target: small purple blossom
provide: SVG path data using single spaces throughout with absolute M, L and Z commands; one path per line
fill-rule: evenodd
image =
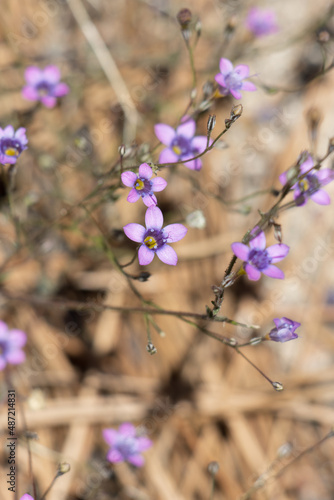
M 157 137 L 163 144 L 167 146 L 160 154 L 159 159 L 159 163 L 172 163 L 189 160 L 183 165 L 192 170 L 200 170 L 202 167 L 201 157 L 191 161 L 190 159 L 203 152 L 206 148 L 207 144 L 207 136 L 194 136 L 196 127 L 195 121 L 191 119 L 187 119 L 174 130 L 170 125 L 160 123 L 155 125 L 154 129 Z
M 240 90 L 252 91 L 257 91 L 256 87 L 253 83 L 244 81 L 243 80 L 249 76 L 249 69 L 248 65 L 237 65 L 234 69 L 232 62 L 225 58 L 220 58 L 220 72 L 215 77 L 216 82 L 218 83 L 220 87 L 219 90 L 222 95 L 227 95 L 231 93 L 235 99 L 241 99 L 242 96 Z
M 151 263 L 156 254 L 161 261 L 169 265 L 176 265 L 178 260 L 176 252 L 168 243 L 176 242 L 182 239 L 187 232 L 187 228 L 181 224 L 171 224 L 162 229 L 163 221 L 163 215 L 160 209 L 156 205 L 147 209 L 145 216 L 145 220 L 146 228 L 138 224 L 134 223 L 127 224 L 123 229 L 127 237 L 133 241 L 141 243 L 138 252 L 139 265 L 147 265 Z
M 249 247 L 242 243 L 237 242 L 232 244 L 231 246 L 234 253 L 237 257 L 244 261 L 244 268 L 250 280 L 256 281 L 261 277 L 261 272 L 266 275 L 273 278 L 284 279 L 284 272 L 272 264 L 283 260 L 289 252 L 289 247 L 284 244 L 276 244 L 266 248 L 266 239 L 264 234 L 262 231 L 249 242 Z
M 163 190 L 167 185 L 167 181 L 159 176 L 151 180 L 153 174 L 152 169 L 146 162 L 140 165 L 138 175 L 131 171 L 123 172 L 121 176 L 121 179 L 124 185 L 132 188 L 129 193 L 127 200 L 128 202 L 133 203 L 137 201 L 141 197 L 145 205 L 148 207 L 157 205 L 157 199 L 153 192 L 158 192 Z
M 0 320 L 0 370 L 3 370 L 7 364 L 18 364 L 22 363 L 25 359 L 25 353 L 21 349 L 26 343 L 27 338 L 25 333 L 21 330 L 15 329 L 10 330 L 6 323 Z
M 21 127 L 16 132 L 10 124 L 4 129 L 0 128 L 0 164 L 15 164 L 18 158 L 23 150 L 27 149 L 27 145 L 28 141 L 26 137 L 26 129 Z
M 118 430 L 109 428 L 103 430 L 103 437 L 104 439 L 110 447 L 106 459 L 112 463 L 116 463 L 125 461 L 140 468 L 144 463 L 144 459 L 141 455 L 141 453 L 151 447 L 153 444 L 151 440 L 144 436 L 138 436 L 135 427 L 130 423 L 122 423 Z
M 246 26 L 254 35 L 258 37 L 275 33 L 278 31 L 278 27 L 275 14 L 272 10 L 266 9 L 261 9 L 254 7 L 249 10 L 248 15 L 246 21 Z
M 22 500 L 34 500 L 34 499 L 31 495 L 27 494 L 25 494 L 19 499 Z
M 294 198 L 297 206 L 301 206 L 305 205 L 308 199 L 312 199 L 316 203 L 322 205 L 328 205 L 331 201 L 327 192 L 321 189 L 324 186 L 334 180 L 334 171 L 329 169 L 322 169 L 318 171 L 314 170 L 306 174 L 306 176 L 293 185 L 291 189 L 294 190 Z M 300 166 L 299 176 L 301 176 L 313 168 L 313 162 L 312 158 L 309 154 L 307 158 Z M 289 170 L 280 175 L 279 178 L 280 182 L 284 185 L 288 182 L 289 178 L 288 177 Z
M 60 81 L 60 71 L 58 67 L 50 64 L 43 69 L 33 66 L 28 67 L 25 71 L 25 77 L 27 84 L 22 90 L 22 94 L 25 99 L 32 101 L 41 101 L 47 108 L 53 108 L 56 104 L 57 98 L 66 95 L 69 91 L 69 87 L 64 83 Z
M 285 317 L 280 318 L 276 318 L 273 320 L 276 326 L 267 334 L 265 338 L 277 342 L 284 342 L 298 338 L 298 334 L 294 332 L 301 324 Z

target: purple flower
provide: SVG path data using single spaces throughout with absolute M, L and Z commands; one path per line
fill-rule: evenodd
M 107 455 L 107 460 L 113 463 L 116 463 L 124 461 L 128 462 L 140 468 L 144 463 L 144 458 L 139 454 L 152 446 L 152 441 L 144 436 L 137 436 L 136 429 L 131 423 L 122 423 L 118 430 L 112 429 L 103 429 L 103 436 L 104 439 L 110 447 L 110 449 Z
M 175 131 L 171 126 L 164 124 L 156 124 L 154 128 L 157 137 L 167 148 L 160 152 L 159 163 L 171 163 L 189 160 L 201 153 L 206 149 L 207 143 L 207 136 L 194 136 L 196 127 L 195 121 L 191 119 L 187 119 L 188 120 L 178 126 Z M 202 167 L 202 162 L 200 158 L 185 162 L 186 167 L 193 170 L 200 170 Z
M 57 97 L 65 96 L 69 91 L 69 87 L 64 83 L 60 82 L 60 72 L 57 66 L 50 65 L 45 67 L 43 70 L 37 67 L 32 66 L 27 68 L 25 71 L 25 77 L 27 85 L 23 87 L 22 92 L 23 97 L 28 100 L 33 101 L 40 100 L 47 108 L 53 108 L 56 104 Z
M 10 330 L 6 323 L 0 320 L 0 370 L 3 370 L 7 364 L 18 364 L 22 363 L 25 359 L 25 353 L 21 349 L 26 343 L 27 338 L 25 333 L 23 331 L 15 329 Z
M 230 60 L 221 57 L 220 62 L 220 69 L 221 73 L 218 73 L 215 77 L 216 82 L 220 85 L 220 92 L 224 95 L 231 93 L 235 99 L 241 99 L 242 96 L 240 91 L 243 90 L 249 91 L 253 91 L 257 90 L 254 84 L 250 82 L 242 81 L 249 76 L 249 67 L 246 65 L 239 65 L 234 68 Z
M 255 281 L 260 278 L 261 272 L 264 274 L 273 278 L 283 279 L 285 273 L 272 264 L 280 261 L 285 258 L 289 251 L 289 247 L 284 244 L 276 244 L 266 248 L 266 239 L 264 234 L 262 231 L 249 242 L 249 247 L 242 243 L 233 243 L 231 246 L 234 253 L 237 257 L 244 261 L 244 267 L 249 279 Z
M 277 328 L 274 328 L 264 337 L 270 340 L 277 342 L 284 342 L 298 338 L 298 334 L 294 332 L 301 324 L 285 317 L 281 318 L 282 319 L 276 318 L 273 320 Z
M 123 229 L 127 237 L 132 240 L 141 244 L 138 251 L 139 265 L 147 265 L 151 263 L 156 252 L 159 259 L 163 262 L 169 265 L 176 265 L 178 260 L 176 252 L 167 243 L 177 242 L 183 238 L 187 232 L 187 228 L 181 224 L 171 224 L 162 229 L 163 221 L 163 215 L 161 211 L 158 207 L 153 206 L 147 209 L 145 216 L 145 220 L 146 228 L 138 224 L 134 223 L 127 224 Z
M 25 494 L 19 499 L 22 500 L 34 500 L 34 499 L 31 495 L 27 494 Z
M 312 199 L 316 203 L 322 205 L 328 205 L 331 201 L 328 193 L 320 188 L 334 180 L 334 171 L 329 169 L 323 169 L 319 171 L 314 170 L 308 173 L 304 178 L 300 180 L 292 186 L 294 193 L 294 197 L 297 206 L 301 206 L 305 205 L 308 199 Z M 307 158 L 300 166 L 300 171 L 299 175 L 301 176 L 313 168 L 313 162 L 312 158 L 309 154 Z M 280 182 L 284 185 L 288 182 L 288 170 L 280 175 L 279 178 Z
M 15 132 L 13 127 L 9 125 L 4 129 L 0 128 L 0 164 L 15 164 L 19 156 L 23 150 L 27 149 L 27 145 L 28 141 L 26 137 L 26 128 L 20 128 Z
M 157 201 L 156 197 L 153 193 L 154 191 L 158 192 L 164 190 L 167 184 L 167 181 L 160 177 L 156 177 L 152 180 L 150 180 L 153 174 L 151 167 L 146 163 L 142 163 L 139 168 L 139 175 L 136 175 L 134 172 L 130 171 L 122 173 L 121 178 L 124 185 L 132 188 L 127 198 L 127 202 L 134 203 L 141 197 L 145 205 L 148 207 L 157 205 Z
M 250 9 L 247 18 L 246 22 L 246 26 L 254 35 L 259 37 L 265 35 L 276 33 L 278 30 L 278 26 L 276 20 L 276 16 L 274 12 L 270 10 L 259 9 L 255 7 Z

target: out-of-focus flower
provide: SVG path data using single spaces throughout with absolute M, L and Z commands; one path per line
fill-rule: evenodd
M 329 169 L 322 169 L 318 171 L 314 170 L 307 173 L 305 177 L 299 180 L 291 188 L 294 192 L 294 197 L 297 206 L 301 206 L 305 205 L 308 199 L 312 199 L 316 203 L 322 205 L 328 205 L 331 201 L 328 193 L 321 188 L 334 180 L 334 171 Z M 305 161 L 301 163 L 298 178 L 310 170 L 314 164 L 311 155 L 308 155 Z M 289 181 L 289 170 L 280 175 L 279 178 L 280 182 L 284 185 Z
M 167 185 L 167 181 L 160 177 L 151 178 L 153 174 L 152 169 L 146 162 L 140 165 L 138 175 L 131 171 L 123 172 L 121 176 L 121 179 L 124 185 L 132 188 L 127 198 L 127 202 L 134 203 L 141 197 L 145 205 L 148 207 L 157 205 L 157 199 L 153 192 L 158 192 L 163 190 Z
M 134 223 L 127 224 L 123 229 L 127 237 L 133 241 L 141 243 L 138 252 L 139 265 L 147 265 L 151 263 L 156 254 L 161 261 L 169 265 L 176 265 L 178 260 L 176 252 L 168 243 L 176 242 L 182 239 L 187 232 L 187 228 L 181 224 L 171 224 L 162 229 L 163 215 L 161 211 L 158 207 L 153 206 L 147 209 L 145 216 L 145 220 L 146 228 L 138 224 Z
M 23 331 L 15 329 L 10 330 L 8 326 L 4 321 L 0 321 L 0 370 L 3 370 L 7 364 L 18 364 L 22 363 L 25 359 L 25 353 L 20 349 L 26 344 L 27 336 Z
M 155 125 L 154 129 L 157 137 L 167 148 L 160 152 L 159 163 L 174 163 L 180 161 L 187 162 L 183 164 L 188 168 L 194 170 L 200 170 L 202 166 L 201 158 L 190 160 L 205 150 L 207 143 L 207 136 L 195 136 L 196 123 L 193 119 L 188 119 L 174 130 L 170 125 L 160 123 Z
M 122 423 L 118 430 L 109 428 L 103 430 L 103 437 L 104 439 L 110 447 L 110 449 L 107 455 L 107 460 L 113 463 L 116 463 L 126 461 L 140 468 L 144 463 L 144 459 L 140 454 L 152 446 L 152 441 L 144 436 L 137 436 L 136 428 L 130 423 Z
M 60 81 L 60 71 L 58 67 L 50 64 L 43 69 L 34 66 L 28 67 L 25 71 L 25 77 L 27 84 L 22 90 L 22 94 L 25 99 L 32 101 L 41 101 L 47 108 L 53 108 L 56 104 L 57 98 L 66 95 L 69 91 L 69 87 L 64 83 Z
M 246 26 L 254 35 L 258 37 L 275 33 L 278 31 L 278 27 L 274 11 L 267 9 L 260 9 L 255 7 L 250 9 L 246 21 Z
M 186 218 L 186 222 L 190 228 L 204 229 L 206 226 L 206 219 L 202 211 L 203 210 L 195 210 L 187 215 Z
M 289 247 L 284 244 L 276 244 L 266 248 L 266 239 L 264 234 L 262 231 L 249 242 L 249 247 L 242 243 L 234 242 L 231 246 L 234 253 L 237 257 L 244 261 L 244 267 L 249 279 L 255 281 L 259 279 L 262 273 L 273 278 L 284 279 L 284 272 L 272 264 L 283 260 L 289 252 Z
M 34 500 L 34 499 L 31 495 L 27 494 L 25 494 L 19 499 L 22 500 Z
M 16 132 L 10 124 L 4 129 L 0 128 L 0 164 L 15 164 L 18 158 L 23 150 L 27 149 L 27 145 L 28 141 L 26 137 L 26 128 L 19 128 Z
M 265 337 L 267 340 L 271 340 L 277 342 L 284 342 L 298 338 L 298 334 L 294 332 L 301 324 L 285 317 L 280 318 L 276 318 L 273 320 L 276 326 L 276 327 L 271 330 Z
M 222 58 L 220 61 L 220 72 L 215 77 L 216 82 L 218 83 L 220 87 L 219 90 L 222 95 L 227 95 L 230 93 L 237 99 L 241 99 L 242 96 L 240 91 L 243 90 L 249 91 L 253 91 L 257 90 L 255 85 L 253 83 L 243 80 L 249 76 L 249 69 L 248 65 L 237 65 L 234 69 L 232 62 L 226 58 Z

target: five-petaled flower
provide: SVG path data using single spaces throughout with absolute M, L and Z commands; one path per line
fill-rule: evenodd
M 69 91 L 69 87 L 64 83 L 60 81 L 60 72 L 58 66 L 51 65 L 41 69 L 34 66 L 28 67 L 25 71 L 25 77 L 27 84 L 22 90 L 22 94 L 25 99 L 32 101 L 41 101 L 47 108 L 53 108 L 56 104 L 57 98 L 66 95 Z
M 334 171 L 329 169 L 322 169 L 318 171 L 314 170 L 311 170 L 314 164 L 311 155 L 308 155 L 305 161 L 301 163 L 298 177 L 302 177 L 305 173 L 307 175 L 299 180 L 291 188 L 294 192 L 294 198 L 297 206 L 305 205 L 308 199 L 312 199 L 316 203 L 322 205 L 326 205 L 330 204 L 330 198 L 327 192 L 321 189 L 324 186 L 334 180 Z M 289 181 L 289 170 L 280 175 L 279 178 L 280 182 L 284 185 Z
M 202 166 L 201 158 L 191 160 L 206 149 L 207 143 L 207 136 L 194 136 L 196 127 L 195 121 L 187 118 L 175 130 L 170 126 L 166 124 L 156 124 L 154 128 L 156 136 L 163 144 L 167 146 L 160 154 L 159 159 L 159 163 L 166 163 L 185 162 L 184 165 L 191 170 L 200 170 Z
M 15 329 L 10 330 L 8 326 L 4 321 L 0 321 L 0 370 L 3 370 L 7 364 L 18 364 L 22 363 L 25 359 L 25 353 L 21 349 L 26 343 L 27 337 L 25 333 L 21 330 Z
M 219 84 L 219 90 L 222 95 L 227 95 L 231 93 L 235 99 L 241 99 L 242 96 L 240 91 L 243 90 L 249 91 L 253 91 L 257 90 L 255 85 L 253 83 L 244 81 L 243 80 L 249 76 L 249 67 L 243 64 L 241 65 L 237 65 L 234 69 L 232 62 L 225 58 L 220 58 L 220 71 L 215 77 L 216 82 Z
M 28 141 L 26 137 L 26 129 L 21 127 L 16 132 L 10 124 L 4 129 L 0 128 L 0 164 L 15 164 L 19 156 L 23 150 L 27 149 L 27 145 Z
M 246 21 L 246 26 L 254 35 L 258 37 L 275 33 L 278 31 L 278 26 L 276 21 L 276 17 L 275 13 L 271 10 L 267 9 L 261 9 L 254 7 L 249 10 L 248 15 Z
M 237 242 L 232 244 L 231 246 L 234 253 L 237 257 L 244 261 L 244 267 L 249 279 L 255 281 L 259 279 L 262 273 L 273 278 L 284 279 L 284 272 L 272 264 L 283 260 L 289 252 L 289 247 L 284 244 L 276 244 L 266 248 L 266 239 L 264 234 L 262 231 L 249 242 L 249 247 L 242 243 Z
M 113 463 L 116 463 L 125 461 L 140 468 L 144 463 L 144 459 L 140 454 L 152 446 L 152 441 L 144 436 L 138 436 L 135 427 L 130 423 L 122 423 L 118 430 L 109 428 L 103 430 L 103 437 L 104 439 L 110 447 L 110 449 L 107 455 L 107 460 Z
M 141 244 L 138 251 L 139 265 L 147 265 L 151 263 L 156 254 L 161 261 L 169 265 L 176 265 L 178 260 L 176 252 L 168 243 L 176 242 L 182 239 L 187 232 L 187 228 L 181 224 L 171 224 L 162 229 L 163 221 L 163 215 L 161 211 L 158 207 L 154 206 L 147 209 L 145 216 L 145 220 L 146 228 L 138 224 L 134 223 L 127 224 L 123 229 L 127 237 L 132 240 Z
M 276 326 L 276 327 L 271 330 L 265 337 L 267 340 L 271 340 L 277 342 L 284 342 L 298 338 L 298 334 L 294 332 L 301 324 L 285 317 L 280 318 L 276 318 L 273 320 Z
M 124 185 L 132 188 L 126 200 L 131 203 L 136 202 L 141 197 L 145 205 L 148 207 L 157 205 L 157 200 L 153 192 L 158 192 L 164 190 L 167 184 L 167 181 L 160 177 L 151 178 L 153 174 L 152 169 L 146 162 L 140 165 L 138 175 L 131 171 L 123 172 L 121 175 L 121 179 Z

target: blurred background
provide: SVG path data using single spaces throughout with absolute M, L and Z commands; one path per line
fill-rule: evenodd
M 281 281 L 263 276 L 257 283 L 243 277 L 226 291 L 221 314 L 242 323 L 260 325 L 255 335 L 265 335 L 273 326 L 273 319 L 285 316 L 301 323 L 300 338 L 287 344 L 265 343 L 242 350 L 270 379 L 283 383 L 284 392 L 277 392 L 239 354 L 174 316 L 154 316 L 158 328 L 150 332 L 157 354 L 148 355 L 145 317 L 142 313 L 105 310 L 98 306 L 141 307 L 151 301 L 164 309 L 204 314 L 214 297 L 211 286 L 220 284 L 232 255 L 230 244 L 240 239 L 276 201 L 271 189 L 281 189 L 278 176 L 295 163 L 302 150 L 309 150 L 315 159 L 326 155 L 329 139 L 334 136 L 334 75 L 329 69 L 333 61 L 334 8 L 329 1 L 306 2 L 302 0 L 277 1 L 199 0 L 180 5 L 176 0 L 32 0 L 25 2 L 2 0 L 0 23 L 0 126 L 26 127 L 29 145 L 18 160 L 13 186 L 8 187 L 8 171 L 2 167 L 0 187 L 0 217 L 1 319 L 27 333 L 26 361 L 1 379 L 1 448 L 0 489 L 3 500 L 15 498 L 7 489 L 7 384 L 11 382 L 18 392 L 17 430 L 22 431 L 17 446 L 17 496 L 32 492 L 26 430 L 36 434 L 30 442 L 38 500 L 54 478 L 58 462 L 70 462 L 71 471 L 57 480 L 47 500 L 89 500 L 126 499 L 197 500 L 210 498 L 212 479 L 207 466 L 212 461 L 219 462 L 214 499 L 329 500 L 334 497 L 334 441 L 326 441 L 274 477 L 288 463 L 327 434 L 334 423 L 334 266 L 333 208 L 312 203 L 286 211 L 280 217 L 284 243 L 291 247 L 289 255 L 279 266 L 287 277 Z M 210 102 L 196 117 L 198 135 L 205 135 L 208 116 L 215 113 L 217 121 L 212 137 L 221 132 L 234 104 L 243 103 L 243 115 L 223 137 L 219 147 L 205 155 L 201 172 L 193 172 L 181 165 L 160 171 L 169 187 L 157 196 L 167 224 L 177 222 L 188 225 L 188 236 L 174 246 L 180 259 L 176 268 L 162 264 L 157 258 L 144 270 L 152 274 L 148 281 L 128 280 L 114 262 L 130 262 L 137 247 L 123 235 L 122 227 L 132 221 L 143 224 L 145 209 L 143 203 L 129 204 L 119 180 L 119 146 L 125 144 L 125 166 L 137 166 L 144 161 L 158 163 L 159 151 L 153 125 L 162 122 L 175 127 L 189 105 L 192 79 L 189 57 L 176 16 L 182 6 L 192 11 L 191 43 L 201 31 L 194 53 L 197 82 L 197 103 Z M 123 422 L 131 422 L 145 431 L 155 444 L 145 454 L 146 465 L 138 470 L 124 463 L 113 466 L 105 460 L 108 448 L 102 437 L 102 428 L 116 428 Z M 51 110 L 23 99 L 24 69 L 32 64 L 41 68 L 56 64 L 71 91 Z M 249 67 L 257 92 L 244 92 L 241 102 L 229 96 L 206 100 L 206 91 L 212 87 L 221 56 Z M 246 26 L 247 13 L 254 6 L 273 10 L 277 18 L 278 32 L 256 38 Z M 251 329 L 225 324 L 203 323 L 209 330 L 245 343 L 255 334 Z M 189 213 L 200 210 L 206 220 L 205 228 L 189 228 Z M 137 260 L 126 271 L 137 278 L 141 270 Z M 268 244 L 276 243 L 272 230 L 267 235 Z M 333 199 L 334 185 L 325 188 Z M 323 165 L 332 167 L 331 157 Z

